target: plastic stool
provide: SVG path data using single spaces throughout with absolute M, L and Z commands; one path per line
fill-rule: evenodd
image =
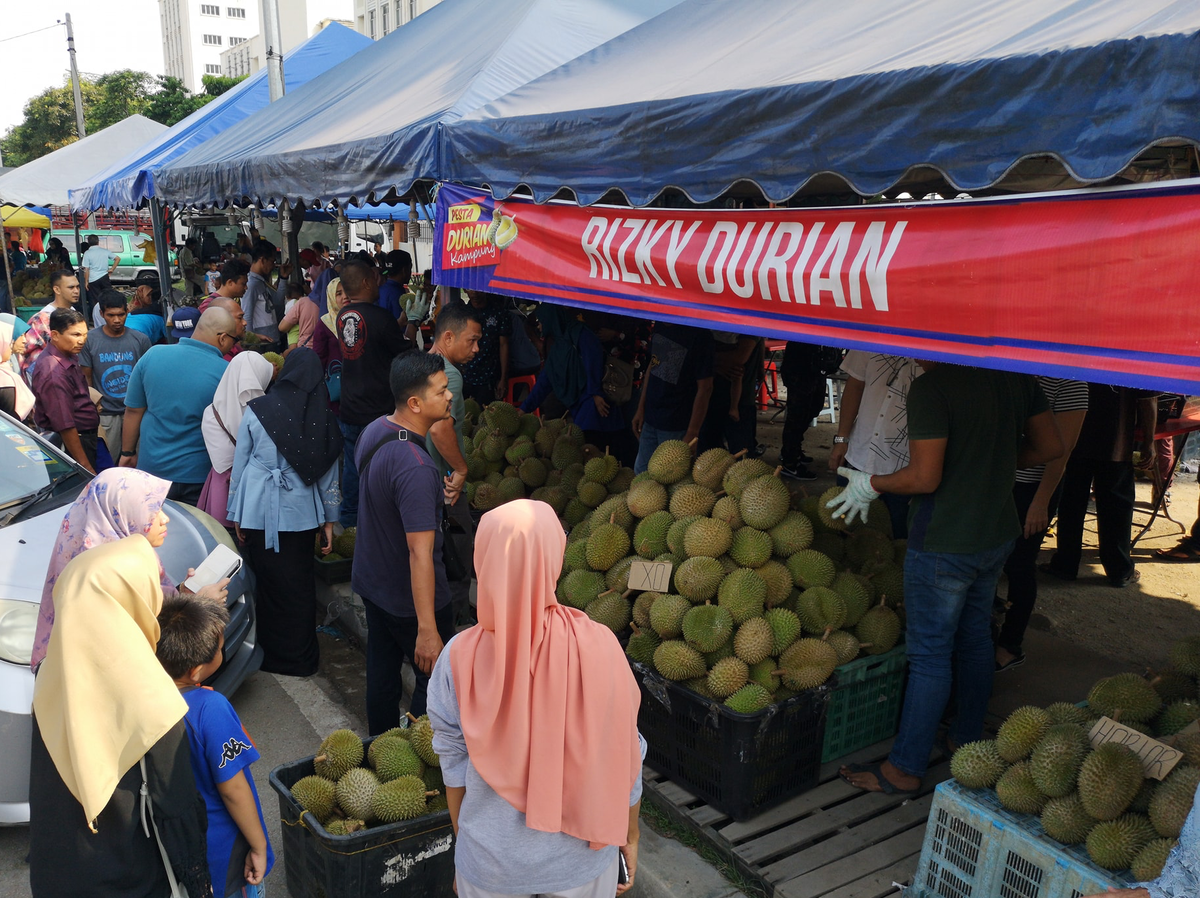
M 526 389 L 521 398 L 522 402 L 532 391 L 537 379 L 537 375 L 527 375 L 518 377 L 510 378 L 505 401 L 514 405 L 520 405 L 515 393 L 517 385 L 524 385 Z M 540 409 L 536 413 L 540 418 Z

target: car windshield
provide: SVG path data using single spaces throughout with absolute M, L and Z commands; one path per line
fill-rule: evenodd
M 67 460 L 50 445 L 39 441 L 27 431 L 4 416 L 0 416 L 0 510 L 26 499 L 65 475 L 74 473 L 75 469 Z

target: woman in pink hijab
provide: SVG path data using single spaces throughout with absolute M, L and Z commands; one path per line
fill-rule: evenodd
M 549 504 L 521 499 L 484 514 L 475 537 L 475 569 L 489 571 L 478 587 L 478 625 L 451 639 L 439 657 L 429 683 L 428 710 L 456 837 L 456 882 L 459 898 L 544 895 L 565 898 L 610 898 L 627 890 L 636 872 L 642 761 L 646 745 L 636 730 L 639 691 L 614 633 L 577 610 L 558 604 L 554 594 L 567 540 Z M 629 882 L 618 887 L 619 853 L 625 858 Z

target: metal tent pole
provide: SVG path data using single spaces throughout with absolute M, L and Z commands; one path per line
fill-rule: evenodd
M 172 281 L 170 276 L 169 247 L 166 236 L 165 217 L 164 210 L 160 200 L 156 197 L 150 197 L 150 207 L 152 219 L 152 236 L 155 247 L 156 257 L 156 266 L 158 273 L 162 295 L 167 299 L 167 305 L 173 309 Z

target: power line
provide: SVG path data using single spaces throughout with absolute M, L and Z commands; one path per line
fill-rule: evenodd
M 56 22 L 55 24 L 22 34 L 0 39 L 0 43 L 2 43 L 32 35 L 61 26 L 63 22 Z

